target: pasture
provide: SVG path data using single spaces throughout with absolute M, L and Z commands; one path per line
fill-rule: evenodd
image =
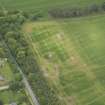
M 24 24 L 23 29 L 24 32 L 26 37 L 30 44 L 33 48 L 32 49 L 35 53 L 37 57 L 37 60 L 42 70 L 43 74 L 49 82 L 49 85 L 55 87 L 55 90 L 58 94 L 59 99 L 63 101 L 68 105 L 105 105 L 105 92 L 104 94 L 105 88 L 105 33 L 104 29 L 105 27 L 104 23 L 105 21 L 105 17 L 103 16 L 97 16 L 95 17 L 89 17 L 74 19 L 63 20 L 53 21 L 55 20 L 47 21 L 43 21 L 32 23 L 28 23 Z

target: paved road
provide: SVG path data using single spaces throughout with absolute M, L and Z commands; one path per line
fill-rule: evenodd
M 0 88 L 0 91 L 9 89 L 9 85 L 5 86 L 1 86 Z
M 33 105 L 40 105 L 35 94 L 32 89 L 26 77 L 22 71 L 22 70 L 16 61 L 14 57 L 13 57 L 9 48 L 5 42 L 3 42 L 3 43 L 8 50 L 9 53 L 12 60 L 15 64 L 17 67 L 17 68 L 22 76 L 23 78 L 23 82 L 25 86 L 25 87 L 27 90 L 29 96 L 31 97 Z

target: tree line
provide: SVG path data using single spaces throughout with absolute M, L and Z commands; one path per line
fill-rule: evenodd
M 91 4 L 87 7 L 81 8 L 75 8 L 77 7 L 73 8 L 57 8 L 49 10 L 50 17 L 51 16 L 54 18 L 65 18 L 78 17 L 90 15 L 96 13 L 101 13 L 105 12 L 105 2 L 104 2 L 100 5 L 95 4 Z

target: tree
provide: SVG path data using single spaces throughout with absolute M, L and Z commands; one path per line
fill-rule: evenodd
M 17 15 L 17 21 L 20 25 L 24 23 L 25 19 L 25 17 L 20 13 L 21 14 Z
M 95 4 L 92 4 L 88 7 L 89 13 L 95 12 L 98 12 L 99 10 L 99 6 Z
M 3 49 L 4 48 L 0 48 L 0 58 L 1 58 L 5 57 L 5 53 Z
M 11 81 L 10 85 L 10 89 L 13 91 L 20 91 L 18 90 L 23 89 L 23 85 L 21 81 Z
M 25 48 L 21 47 L 19 48 L 17 48 L 16 53 L 16 58 L 19 64 L 21 65 L 25 62 L 26 58 L 26 53 Z
M 20 73 L 16 73 L 15 75 L 15 79 L 16 81 L 20 81 L 21 83 L 22 79 L 22 75 Z
M 11 37 L 9 38 L 8 39 L 8 45 L 12 50 L 13 52 L 14 50 L 16 55 L 16 50 L 18 47 L 17 40 L 16 40 Z
M 25 93 L 24 93 L 20 95 L 18 101 L 18 105 L 22 105 L 23 102 L 27 102 L 28 104 L 29 100 L 27 100 L 27 95 L 26 97 Z
M 11 37 L 15 39 L 19 40 L 20 37 L 19 32 L 11 31 L 10 31 L 6 33 L 5 36 L 6 39 Z
M 102 10 L 104 10 L 105 12 L 105 2 L 103 2 L 103 4 L 101 6 Z
M 5 105 L 2 103 L 4 102 L 0 100 L 0 105 Z

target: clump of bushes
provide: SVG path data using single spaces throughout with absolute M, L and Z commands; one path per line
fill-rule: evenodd
M 49 9 L 49 13 L 52 17 L 57 18 L 64 18 L 77 17 L 90 15 L 94 13 L 103 13 L 105 10 L 105 2 L 104 2 L 100 5 L 95 4 L 91 4 L 87 7 L 81 8 L 58 8 L 50 10 Z

